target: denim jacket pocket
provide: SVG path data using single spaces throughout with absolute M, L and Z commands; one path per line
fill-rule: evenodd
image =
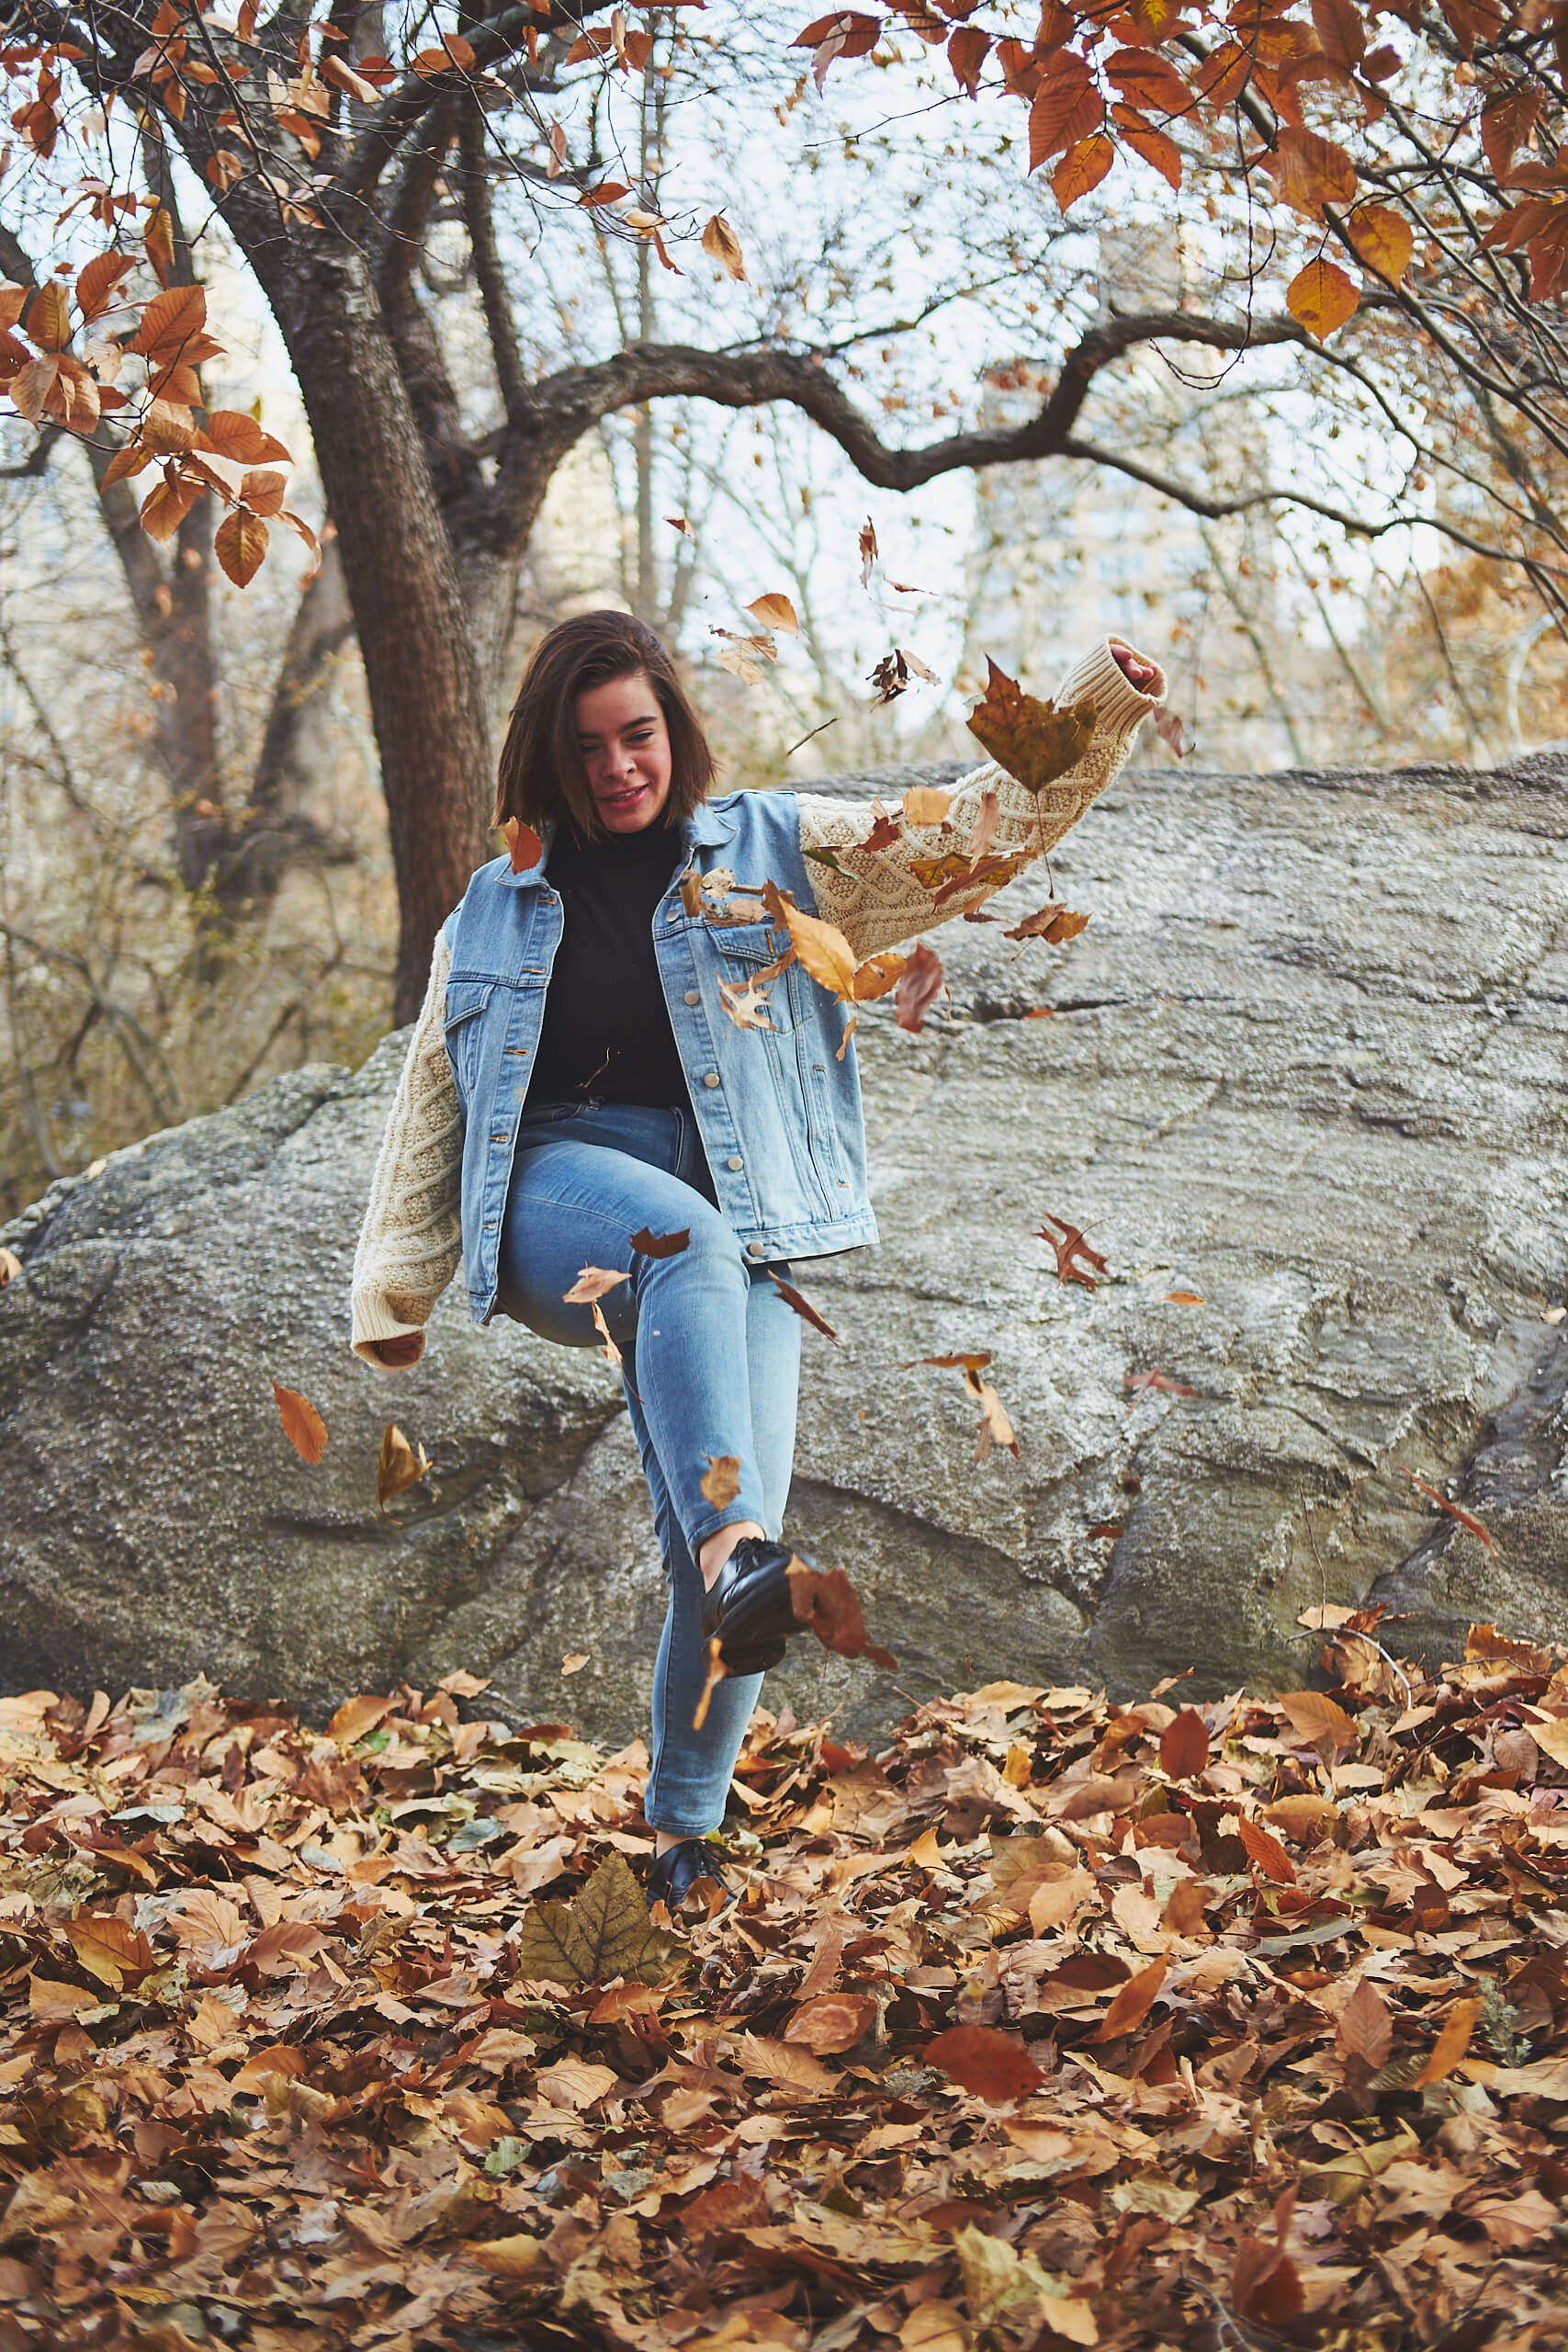
M 766 922 L 739 925 L 713 925 L 706 931 L 719 977 L 733 988 L 745 989 L 763 969 L 776 963 L 790 945 L 787 932 Z M 797 1027 L 804 1015 L 798 967 L 793 967 L 764 984 L 766 1010 L 776 1031 L 787 1031 Z
M 490 1002 L 497 984 L 494 980 L 449 980 L 446 993 L 444 1018 L 445 1041 L 465 1113 L 477 1080 L 479 1024 L 477 1018 Z

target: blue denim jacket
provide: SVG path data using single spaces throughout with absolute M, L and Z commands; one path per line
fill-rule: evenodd
M 681 829 L 687 852 L 654 916 L 654 942 L 660 980 L 721 1213 L 750 1255 L 766 1260 L 830 1254 L 878 1238 L 866 1185 L 864 1135 L 858 1073 L 845 1009 L 795 964 L 771 984 L 767 1004 L 773 1030 L 740 1029 L 723 1009 L 717 983 L 743 984 L 788 944 L 765 921 L 727 928 L 685 912 L 678 888 L 682 873 L 728 867 L 739 885 L 775 881 L 806 911 L 816 904 L 801 847 L 795 794 L 740 792 L 705 802 Z M 563 926 L 561 902 L 547 882 L 547 849 L 535 866 L 515 874 L 504 855 L 479 868 L 444 931 L 452 956 L 445 1004 L 446 1042 L 465 1120 L 460 1202 L 465 1274 L 473 1320 L 486 1324 L 496 1311 L 500 1238 L 517 1133 L 541 1029 L 546 993 Z

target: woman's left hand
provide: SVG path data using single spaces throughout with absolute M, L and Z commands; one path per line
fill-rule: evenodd
M 1140 655 L 1128 646 L 1113 641 L 1111 646 L 1112 656 L 1131 684 L 1140 692 L 1147 694 L 1155 691 L 1161 673 L 1158 665 Z

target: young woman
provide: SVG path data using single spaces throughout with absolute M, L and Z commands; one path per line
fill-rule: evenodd
M 874 1241 L 856 1065 L 844 1007 L 797 964 L 767 977 L 789 943 L 756 894 L 769 881 L 839 928 L 862 959 L 983 903 L 995 878 L 934 902 L 931 861 L 968 850 L 984 794 L 998 797 L 989 856 L 1021 862 L 1047 853 L 1118 773 L 1140 722 L 1165 692 L 1158 666 L 1109 639 L 1068 673 L 1057 701 L 1094 701 L 1095 736 L 1077 767 L 1036 796 L 989 763 L 956 786 L 943 827 L 916 828 L 859 804 L 780 790 L 708 797 L 715 762 L 668 654 L 652 631 L 623 613 L 598 610 L 552 628 L 529 660 L 500 763 L 495 821 L 534 829 L 543 852 L 518 872 L 505 854 L 480 868 L 435 942 L 428 991 L 409 1047 L 377 1166 L 354 1269 L 352 1346 L 389 1369 L 417 1362 L 428 1317 L 461 1260 L 474 1320 L 506 1315 L 561 1345 L 597 1345 L 592 1305 L 567 1298 L 585 1266 L 626 1274 L 599 1305 L 623 1357 L 626 1399 L 654 1509 L 671 1596 L 653 1674 L 651 1762 L 644 1809 L 658 1843 L 648 1892 L 673 1906 L 715 1861 L 704 1840 L 722 1821 L 732 1768 L 765 1670 L 796 1632 L 781 1532 L 793 1465 L 800 1325 L 774 1280 L 791 1262 Z M 727 1669 L 699 1732 L 693 1728 L 710 1636 L 717 1634 Z M 738 1465 L 732 1497 L 709 1473 L 722 1456 Z

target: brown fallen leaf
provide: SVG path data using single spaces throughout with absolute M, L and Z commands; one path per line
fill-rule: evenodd
M 1296 1881 L 1296 1871 L 1283 1848 L 1260 1824 L 1244 1815 L 1238 1817 L 1238 1834 L 1250 1860 L 1276 1883 L 1293 1884 Z
M 679 1254 L 689 1247 L 690 1229 L 682 1229 L 660 1236 L 654 1235 L 647 1227 L 630 1236 L 630 1247 L 649 1258 L 662 1259 Z
M 1333 1700 L 1322 1692 L 1305 1690 L 1280 1694 L 1278 1702 L 1295 1731 L 1303 1738 L 1314 1744 L 1322 1744 L 1328 1752 L 1328 1761 L 1339 1750 L 1356 1746 L 1359 1736 L 1354 1720 Z
M 378 1464 L 377 1484 L 378 1506 L 383 1512 L 388 1502 L 414 1485 L 428 1473 L 432 1465 L 422 1444 L 415 1450 L 396 1424 L 389 1422 L 385 1425 Z
M 1163 1956 L 1125 1981 L 1117 1990 L 1105 2018 L 1092 2038 L 1097 2041 L 1109 2041 L 1136 2030 L 1143 2022 L 1162 1986 L 1169 1963 Z
M 770 1268 L 770 1274 L 781 1295 L 796 1315 L 831 1340 L 837 1340 L 838 1336 L 835 1330 L 798 1289 Z
M 1055 901 L 1050 901 L 1003 933 L 1007 939 L 1019 941 L 1038 937 L 1049 944 L 1063 944 L 1080 934 L 1088 926 L 1090 918 Z
M 819 2055 L 840 2054 L 854 2046 L 876 2021 L 877 2004 L 866 1996 L 829 1993 L 799 2003 L 784 2030 L 784 2041 L 801 2043 Z
M 1201 1776 L 1209 1761 L 1211 1746 L 1209 1729 L 1196 1711 L 1190 1707 L 1180 1711 L 1160 1736 L 1159 1754 L 1161 1768 L 1173 1781 Z
M 1336 2032 L 1336 2045 L 1341 2056 L 1357 2056 L 1374 2073 L 1387 2063 L 1393 2048 L 1393 2018 L 1371 1977 L 1362 1976 L 1338 2016 Z
M 1455 2002 L 1423 2067 L 1415 2078 L 1413 2087 L 1418 2088 L 1445 2080 L 1454 2070 L 1467 2050 L 1482 2008 L 1481 2000 L 1474 1998 L 1465 1998 Z
M 322 1459 L 328 1440 L 326 1425 L 317 1409 L 299 1392 L 284 1387 L 274 1382 L 274 1393 L 284 1431 L 301 1457 L 307 1464 L 317 1464 Z
M 1048 1243 L 1055 1252 L 1058 1279 L 1063 1284 L 1077 1282 L 1093 1293 L 1097 1286 L 1096 1277 L 1104 1277 L 1108 1271 L 1106 1260 L 1088 1246 L 1083 1230 L 1056 1215 L 1048 1212 L 1044 1214 L 1045 1227 L 1039 1230 L 1037 1237 Z M 1061 1227 L 1061 1238 L 1046 1229 L 1054 1226 Z
M 1096 709 L 1091 699 L 1081 700 L 1067 711 L 1023 693 L 1019 684 L 988 658 L 986 694 L 966 724 L 990 755 L 1033 795 L 1074 768 L 1092 741 Z
M 562 1676 L 570 1676 L 581 1670 L 590 1661 L 590 1654 L 580 1653 L 568 1655 L 562 1658 L 559 1670 Z
M 943 968 L 941 958 L 923 941 L 919 941 L 904 961 L 894 989 L 897 1025 L 912 1034 L 919 1034 L 923 1030 L 925 1013 L 943 986 Z
M 852 845 L 855 850 L 867 853 L 874 853 L 895 845 L 903 839 L 903 830 L 886 811 L 877 809 L 874 815 L 872 831 L 863 842 Z
M 508 850 L 512 872 L 518 873 L 527 871 L 537 865 L 543 854 L 543 843 L 537 832 L 523 820 L 513 817 L 507 820 L 502 829 Z
M 901 802 L 904 818 L 909 825 L 922 829 L 938 826 L 946 819 L 952 799 L 951 792 L 938 787 L 917 786 L 906 790 Z
M 593 1303 L 630 1278 L 626 1272 L 589 1266 L 581 1269 L 574 1283 L 563 1296 L 563 1303 Z
M 1441 1510 L 1476 1537 L 1495 1559 L 1497 1555 L 1497 1546 L 1485 1526 L 1473 1515 L 1444 1495 L 1438 1487 L 1402 1465 L 1397 1465 L 1416 1488 L 1438 1505 Z
M 738 1496 L 739 1486 L 739 1457 L 732 1455 L 713 1456 L 707 1456 L 709 1466 L 700 1481 L 700 1490 L 706 1500 L 716 1509 L 723 1509 Z
M 652 1926 L 643 1896 L 623 1855 L 616 1852 L 601 1863 L 575 1900 L 534 1905 L 525 1916 L 513 1944 L 516 1971 L 521 1977 L 571 1985 L 600 1984 L 617 1975 L 650 1984 L 661 1983 L 686 1966 L 685 1948 L 677 1939 Z
M 1011 2036 L 985 2026 L 970 2025 L 953 2028 L 929 2041 L 920 2053 L 923 2063 L 942 2072 L 972 2096 L 997 2105 L 1011 2103 L 1038 2088 L 1045 2079 L 1022 2045 Z
M 853 1587 L 843 1569 L 820 1570 L 794 1556 L 787 1568 L 794 1614 L 830 1652 L 848 1657 L 865 1656 L 885 1671 L 896 1671 L 897 1661 L 891 1653 L 867 1640 L 862 1607 Z

